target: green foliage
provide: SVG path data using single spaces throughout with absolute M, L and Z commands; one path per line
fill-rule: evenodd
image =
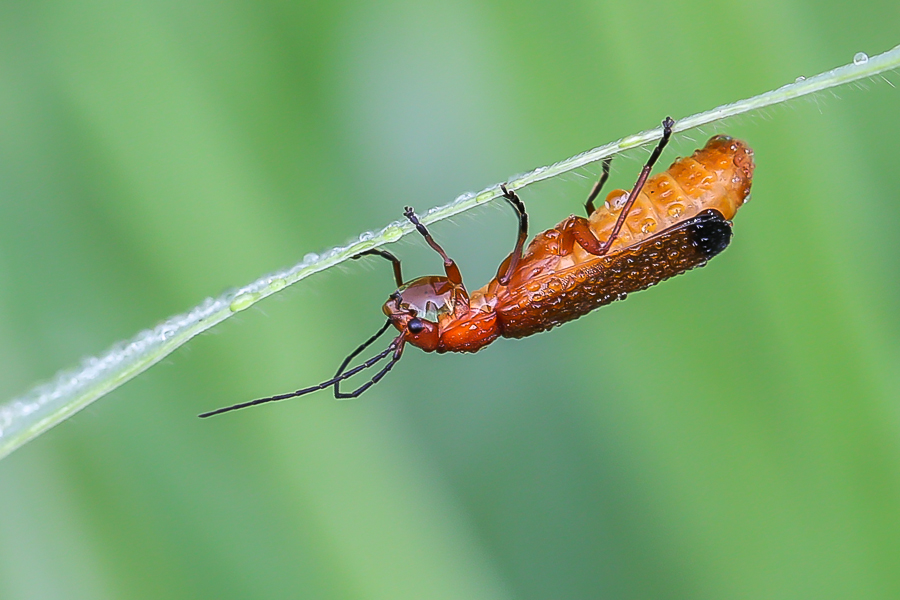
M 689 152 L 717 130 L 745 139 L 757 150 L 754 201 L 737 216 L 734 246 L 709 266 L 535 339 L 499 343 L 474 356 L 431 356 L 410 352 L 392 375 L 357 402 L 334 403 L 328 394 L 203 421 L 193 417 L 203 410 L 320 381 L 381 322 L 379 306 L 393 284 L 385 264 L 345 263 L 246 311 L 0 463 L 0 598 L 307 598 L 896 597 L 900 486 L 896 401 L 900 297 L 893 282 L 900 258 L 894 215 L 898 91 L 876 79 L 865 88 L 828 92 L 677 136 L 665 159 Z M 423 209 L 657 122 L 754 94 L 896 44 L 897 7 L 887 1 L 853 8 L 798 3 L 721 5 L 490 4 L 486 5 L 112 2 L 33 2 L 1 6 L 0 169 L 0 398 L 13 398 L 34 382 L 218 291 L 395 220 L 406 203 Z M 432 228 L 475 288 L 489 278 L 513 242 L 514 220 L 505 210 L 478 208 Z M 577 210 L 598 169 L 589 166 L 522 191 L 537 231 Z M 415 238 L 394 246 L 409 276 L 439 270 L 435 257 Z M 636 150 L 614 162 L 614 185 L 629 186 L 644 156 Z

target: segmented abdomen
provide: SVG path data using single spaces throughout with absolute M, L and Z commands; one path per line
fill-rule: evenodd
M 730 237 L 730 220 L 749 196 L 754 165 L 752 151 L 742 142 L 723 136 L 716 136 L 690 157 L 677 159 L 668 170 L 649 179 L 634 204 L 618 237 L 607 254 L 601 257 L 590 254 L 557 227 L 538 234 L 528 247 L 507 287 L 494 280 L 473 295 L 473 300 L 495 306 L 504 337 L 523 337 L 579 317 L 603 305 L 703 264 L 726 246 Z M 603 241 L 608 238 L 628 193 L 623 189 L 608 194 L 607 202 L 590 216 L 589 224 L 597 239 Z M 711 234 L 719 235 L 719 243 L 710 245 L 704 240 Z
M 716 209 L 710 209 L 632 246 L 560 272 L 534 279 L 518 294 L 499 294 L 496 308 L 502 336 L 518 338 L 541 332 L 584 315 L 603 305 L 625 298 L 627 294 L 645 289 L 666 279 L 704 265 L 714 256 L 726 248 L 731 238 L 731 225 Z
M 749 197 L 754 166 L 752 151 L 742 142 L 726 136 L 716 136 L 690 157 L 677 159 L 667 170 L 650 178 L 637 198 L 611 251 L 630 246 L 681 221 L 692 217 L 707 209 L 717 209 L 727 221 L 733 218 L 737 210 Z M 624 190 L 615 190 L 608 195 L 606 203 L 598 208 L 589 218 L 592 231 L 599 240 L 607 239 L 626 200 L 628 192 Z M 576 261 L 589 260 L 589 256 L 578 247 L 574 252 Z

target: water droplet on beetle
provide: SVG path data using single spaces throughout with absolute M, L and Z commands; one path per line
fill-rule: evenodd
M 671 205 L 670 205 L 667 212 L 670 217 L 677 218 L 681 216 L 684 212 L 684 205 L 676 203 Z
M 629 192 L 625 191 L 620 195 L 612 199 L 613 203 L 610 210 L 617 210 L 621 209 L 625 205 L 628 200 L 629 196 Z

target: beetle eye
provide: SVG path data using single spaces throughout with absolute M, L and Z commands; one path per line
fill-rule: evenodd
M 418 334 L 425 330 L 425 325 L 422 320 L 416 317 L 411 318 L 407 324 L 407 328 L 410 332 L 414 334 Z

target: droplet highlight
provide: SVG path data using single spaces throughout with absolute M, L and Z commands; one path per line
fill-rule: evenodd
M 242 311 L 253 305 L 257 299 L 257 294 L 247 293 L 238 296 L 232 301 L 229 308 L 233 313 Z
M 270 281 L 267 287 L 266 291 L 269 293 L 273 293 L 278 291 L 286 287 L 287 283 L 285 279 L 281 278 L 275 278 Z
M 403 234 L 403 230 L 400 226 L 396 225 L 390 225 L 385 228 L 380 236 L 388 242 L 393 242 L 397 241 L 402 238 Z
M 641 145 L 643 143 L 647 141 L 640 135 L 633 135 L 623 138 L 619 143 L 619 149 L 626 149 Z
M 854 55 L 853 60 L 853 65 L 862 65 L 867 63 L 869 59 L 868 55 L 863 52 L 859 52 Z
M 620 195 L 616 197 L 608 198 L 606 204 L 609 210 L 615 211 L 619 210 L 624 207 L 629 197 L 629 192 L 625 191 Z M 610 199 L 613 202 L 610 206 Z

